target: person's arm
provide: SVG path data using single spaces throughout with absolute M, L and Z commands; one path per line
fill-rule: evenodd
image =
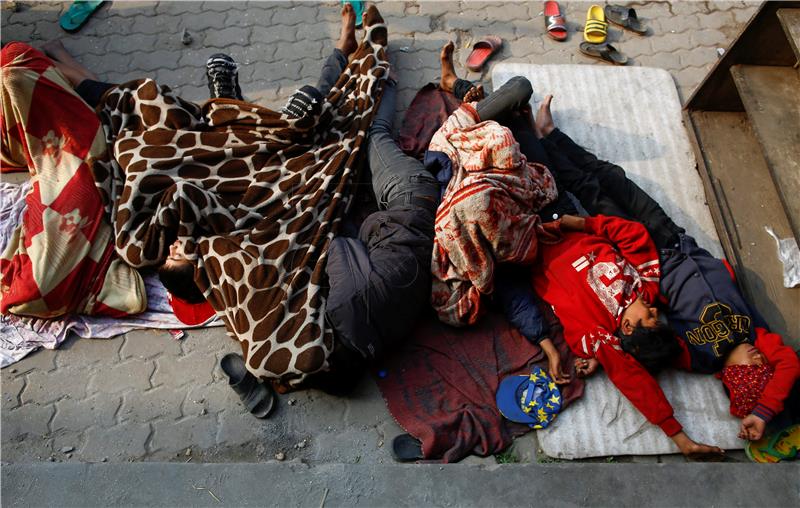
M 764 418 L 768 421 L 783 410 L 783 402 L 789 394 L 800 374 L 800 360 L 792 348 L 784 344 L 780 335 L 770 332 L 766 329 L 757 327 L 755 347 L 761 351 L 775 370 L 773 376 L 767 384 L 753 412 L 758 416 Z
M 562 369 L 560 355 L 555 345 L 549 337 L 543 337 L 539 343 L 540 346 L 545 353 L 548 359 L 548 373 L 556 384 L 565 384 L 571 382 L 571 376 Z
M 674 416 L 673 409 L 654 377 L 638 362 L 631 356 L 618 349 L 618 340 L 609 334 L 604 338 L 596 338 L 596 347 L 595 356 L 605 370 L 610 380 L 643 415 L 649 422 L 659 426 L 664 433 L 673 440 L 683 455 L 711 459 L 721 458 L 725 453 L 720 448 L 696 442 L 687 436 L 681 425 Z
M 659 282 L 660 278 L 660 264 L 657 249 L 646 229 L 642 224 L 615 217 L 599 215 L 594 217 L 588 217 L 584 219 L 584 230 L 588 233 L 593 234 L 607 239 L 615 245 L 623 257 L 633 266 L 639 274 L 642 282 L 641 293 L 647 303 L 654 304 L 660 300 Z
M 496 268 L 494 284 L 494 298 L 500 305 L 508 321 L 529 341 L 538 345 L 545 337 L 549 329 L 539 308 L 530 280 L 530 276 L 526 272 L 525 267 L 501 265 Z
M 633 357 L 621 350 L 618 339 L 604 330 L 597 330 L 587 341 L 588 347 L 594 350 L 594 355 L 606 372 L 610 380 L 620 391 L 642 414 L 651 423 L 660 427 L 665 434 L 670 437 L 683 430 L 681 424 L 675 419 L 673 409 L 654 377 L 637 361 Z

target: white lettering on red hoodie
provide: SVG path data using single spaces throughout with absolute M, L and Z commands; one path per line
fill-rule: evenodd
M 615 217 L 598 216 L 585 218 L 585 232 L 568 232 L 558 244 L 540 244 L 540 259 L 533 273 L 533 285 L 540 297 L 553 307 L 564 328 L 564 337 L 573 352 L 580 357 L 597 359 L 613 383 L 650 422 L 658 426 L 670 437 L 683 429 L 673 415 L 673 410 L 655 379 L 639 362 L 622 350 L 615 333 L 619 326 L 622 313 L 640 294 L 646 302 L 652 303 L 659 298 L 660 265 L 657 250 L 645 228 L 641 224 Z

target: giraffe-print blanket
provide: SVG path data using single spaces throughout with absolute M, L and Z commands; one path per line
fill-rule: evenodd
M 176 238 L 182 240 L 186 256 L 196 262 L 195 280 L 227 327 L 228 334 L 240 342 L 249 371 L 262 378 L 296 384 L 309 374 L 326 369 L 334 338 L 324 319 L 326 294 L 325 264 L 328 247 L 352 198 L 356 174 L 366 149 L 365 136 L 378 103 L 389 64 L 385 59 L 386 27 L 373 21 L 364 39 L 329 94 L 318 116 L 295 119 L 256 105 L 233 100 L 215 99 L 200 107 L 179 98 L 171 90 L 148 79 L 126 83 L 110 90 L 98 108 L 113 155 L 95 174 L 114 226 L 117 253 L 133 267 L 157 265 L 164 261 L 170 243 Z

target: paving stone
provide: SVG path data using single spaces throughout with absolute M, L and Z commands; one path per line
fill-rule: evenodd
M 539 445 L 536 433 L 537 432 L 533 431 L 514 439 L 512 451 L 520 463 L 536 463 L 538 454 Z
M 679 17 L 667 15 L 661 16 L 649 22 L 651 29 L 654 33 L 664 33 L 668 32 L 677 33 L 684 33 L 688 30 L 696 30 L 701 28 L 701 25 L 699 16 L 683 16 Z
M 25 386 L 26 381 L 24 377 L 13 378 L 5 375 L 5 371 L 4 369 L 2 379 L 2 406 L 2 411 L 8 411 L 20 406 L 21 394 Z
M 275 419 L 277 414 L 265 420 L 260 420 L 250 415 L 240 403 L 238 408 L 222 412 L 219 416 L 215 436 L 217 443 L 225 443 L 229 445 L 235 445 L 251 442 L 263 436 L 270 436 L 274 439 L 286 433 L 284 428 Z M 290 446 L 289 442 L 285 443 Z
M 107 38 L 106 51 L 122 54 L 127 54 L 137 52 L 141 52 L 143 48 L 150 48 L 156 45 L 159 35 L 157 34 L 146 34 L 138 33 L 128 35 L 125 37 L 111 37 Z
M 207 11 L 224 13 L 231 9 L 232 3 L 227 1 L 211 1 L 209 2 L 202 2 L 202 6 L 201 11 Z
M 131 33 L 157 34 L 166 33 L 177 33 L 182 26 L 185 26 L 179 17 L 155 16 L 135 16 L 130 27 Z M 126 17 L 124 21 L 117 22 L 119 26 L 125 23 L 130 23 Z
M 74 368 L 61 368 L 50 372 L 32 371 L 26 377 L 26 387 L 22 395 L 22 403 L 32 402 L 48 404 L 64 397 L 70 397 L 74 399 L 83 399 L 87 393 L 86 378 L 85 371 Z
M 150 387 L 150 378 L 154 370 L 155 366 L 153 361 L 144 361 L 133 359 L 116 365 L 110 370 L 97 372 L 90 378 L 88 389 L 90 393 L 95 393 L 99 392 L 103 393 L 112 394 L 123 392 L 130 389 L 137 390 L 144 390 Z
M 691 36 L 691 40 L 694 46 L 713 46 L 726 47 L 730 41 L 728 37 L 718 30 L 709 29 L 707 30 L 701 30 L 693 32 Z
M 3 11 L 2 16 L 8 24 L 33 24 L 39 21 L 45 20 L 52 21 L 57 21 L 61 12 L 61 5 L 47 2 L 25 3 L 19 3 L 20 10 L 13 12 Z
M 697 18 L 701 27 L 711 29 L 720 29 L 731 24 L 733 21 L 733 17 L 731 13 L 723 11 L 718 11 L 714 12 L 697 14 Z
M 668 53 L 658 52 L 651 55 L 642 56 L 640 60 L 643 66 L 657 67 L 671 70 L 674 69 L 679 69 L 681 66 L 680 59 L 677 53 L 673 52 Z
M 182 416 L 181 406 L 186 396 L 187 389 L 163 385 L 147 391 L 133 390 L 122 395 L 122 402 L 117 415 L 120 422 L 146 423 L 156 419 L 162 420 L 166 423 L 173 422 Z
M 255 10 L 247 10 L 229 9 L 226 14 L 225 25 L 228 27 L 237 27 L 248 28 L 256 25 L 269 26 L 271 15 L 270 16 L 271 11 Z
M 187 383 L 192 382 L 196 383 L 201 380 L 205 380 L 202 384 L 212 379 L 211 374 L 216 364 L 216 358 L 205 356 L 198 353 L 191 354 L 177 357 L 170 355 L 164 355 L 156 360 L 157 367 L 153 379 L 153 385 L 158 386 L 165 384 L 175 387 L 181 386 Z
M 276 7 L 273 13 L 271 22 L 275 25 L 282 25 L 291 26 L 306 22 L 307 20 L 316 19 L 318 11 L 316 7 L 308 4 L 305 4 L 287 8 Z
M 150 443 L 150 449 L 155 450 L 175 451 L 184 449 L 189 447 L 193 448 L 206 449 L 216 444 L 217 428 L 216 418 L 209 414 L 202 417 L 193 418 L 180 421 L 167 426 L 163 425 L 157 427 Z
M 134 357 L 142 359 L 156 356 L 163 353 L 168 354 L 179 354 L 181 350 L 179 342 L 173 339 L 166 330 L 137 330 L 125 333 L 123 345 L 120 350 L 120 354 L 121 358 L 126 359 L 130 357 Z M 163 84 L 170 84 L 177 81 L 184 82 L 183 80 L 166 80 L 159 76 L 156 80 Z
M 28 372 L 34 371 L 41 372 L 48 372 L 56 368 L 56 364 L 55 360 L 57 355 L 54 350 L 41 349 L 31 353 L 14 365 L 18 372 L 18 375 Z M 62 344 L 62 348 L 70 342 L 68 341 Z
M 409 34 L 417 32 L 427 32 L 431 30 L 431 18 L 427 16 L 414 16 L 402 17 L 386 16 L 385 21 L 389 29 L 390 34 L 395 33 Z
M 206 46 L 217 47 L 223 48 L 232 45 L 238 47 L 242 47 L 249 44 L 251 28 L 231 27 L 216 31 L 207 31 L 203 41 Z
M 41 436 L 49 434 L 49 430 L 48 425 L 56 410 L 54 405 L 42 405 L 35 403 L 28 403 L 9 411 L 3 411 L 2 428 L 0 428 L 0 433 L 2 433 L 2 442 L 5 447 L 5 442 L 22 440 L 27 436 Z
M 717 53 L 715 48 L 705 47 L 699 47 L 692 50 L 681 50 L 676 53 L 680 59 L 681 67 L 705 67 L 716 61 L 717 57 Z
M 298 40 L 298 28 L 295 26 L 287 26 L 284 25 L 280 26 L 271 27 L 268 29 L 254 29 L 252 36 L 252 42 L 276 43 L 280 41 L 287 42 L 293 42 Z
M 52 433 L 66 432 L 82 433 L 91 426 L 107 428 L 116 424 L 115 416 L 122 402 L 121 397 L 107 397 L 100 395 L 86 399 L 78 400 L 67 398 L 55 403 L 56 411 L 51 424 Z
M 212 30 L 220 30 L 225 28 L 225 17 L 221 15 L 213 15 L 203 12 L 197 13 L 191 12 L 180 16 L 179 21 L 179 27 L 181 30 L 185 28 L 195 36 L 196 43 L 202 42 L 203 37 L 206 32 Z
M 757 7 L 746 7 L 748 8 L 736 9 L 732 11 L 733 16 L 736 23 L 743 24 L 749 21 L 753 15 L 757 12 Z
M 119 462 L 134 459 L 139 459 L 145 456 L 147 452 L 145 446 L 151 431 L 149 424 L 122 423 L 110 429 L 101 429 L 93 428 L 86 432 L 86 440 L 79 452 L 82 459 L 87 461 L 96 462 L 100 461 L 106 456 L 110 462 Z
M 283 44 L 278 47 L 274 55 L 274 60 L 280 62 L 293 61 L 305 59 L 314 59 L 318 60 L 322 58 L 322 52 L 323 44 L 319 41 L 306 40 L 290 44 Z
M 696 46 L 689 37 L 683 34 L 676 34 L 666 33 L 652 39 L 651 43 L 654 53 L 669 53 L 679 49 L 690 49 Z M 694 32 L 693 36 L 700 32 Z
M 160 1 L 156 7 L 156 12 L 160 15 L 174 16 L 190 12 L 201 12 L 203 7 L 202 2 L 192 1 Z
M 127 0 L 123 1 L 111 2 L 107 9 L 107 14 L 110 16 L 115 16 L 130 17 L 141 14 L 141 15 L 152 16 L 156 14 L 158 3 L 153 1 L 134 1 Z

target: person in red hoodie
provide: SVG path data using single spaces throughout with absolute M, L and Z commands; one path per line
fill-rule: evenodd
M 560 190 L 571 190 L 590 213 L 606 213 L 638 220 L 643 224 L 602 216 L 584 219 L 568 216 L 562 218 L 562 228 L 582 233 L 566 233 L 566 242 L 546 248 L 539 271 L 534 275 L 534 285 L 544 299 L 556 308 L 571 346 L 584 357 L 577 366 L 580 373 L 589 374 L 602 363 L 610 378 L 645 416 L 672 437 L 684 453 L 696 446 L 682 446 L 680 427 L 655 380 L 648 373 L 670 365 L 697 372 L 716 374 L 723 382 L 731 398 L 731 413 L 742 419 L 739 437 L 756 441 L 763 436 L 768 423 L 775 419 L 773 430 L 800 420 L 800 362 L 795 352 L 776 334 L 769 332 L 761 317 L 750 308 L 736 285 L 727 265 L 709 254 L 668 217 L 654 200 L 626 177 L 622 168 L 598 159 L 575 143 L 553 125 L 549 98 L 545 100 L 532 127 L 546 153 Z M 667 316 L 676 333 L 658 322 L 659 283 Z

